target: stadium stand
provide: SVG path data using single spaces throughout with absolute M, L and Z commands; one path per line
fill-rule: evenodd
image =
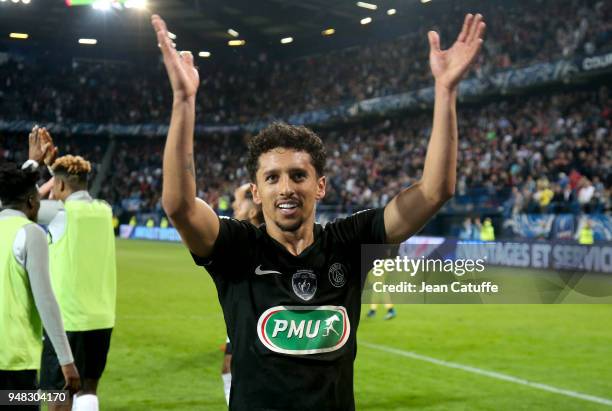
M 612 104 L 607 87 L 588 91 L 576 91 L 528 98 L 518 97 L 462 109 L 460 113 L 460 143 L 458 183 L 456 197 L 445 207 L 448 212 L 502 212 L 506 217 L 523 213 L 602 213 L 611 211 L 612 169 L 610 147 Z M 410 113 L 399 117 L 319 131 L 327 146 L 329 183 L 328 193 L 321 208 L 344 212 L 386 204 L 392 194 L 416 181 L 422 168 L 430 124 L 430 114 Z M 118 145 L 113 156 L 113 162 L 99 195 L 114 205 L 118 214 L 161 214 L 160 197 L 163 138 L 126 138 Z M 229 201 L 234 188 L 248 179 L 245 168 L 236 166 L 244 163 L 247 136 L 215 134 L 196 139 L 196 159 L 199 195 L 220 212 L 219 205 Z M 75 151 L 91 157 L 94 164 L 101 164 L 101 139 L 72 138 L 63 145 L 65 152 Z M 15 148 L 14 138 L 2 143 L 4 158 L 25 158 L 25 147 Z M 71 140 L 80 141 L 75 147 Z
M 595 215 L 611 212 L 612 155 L 610 149 L 612 102 L 605 81 L 595 79 L 588 87 L 568 87 L 562 92 L 545 89 L 528 90 L 528 95 L 482 97 L 460 107 L 460 141 L 457 192 L 441 213 L 458 217 L 432 228 L 434 233 L 451 226 L 456 235 L 465 216 L 493 216 L 498 228 L 504 220 L 520 215 L 589 213 Z M 161 67 L 143 68 L 127 62 L 73 61 L 71 66 L 44 64 L 42 57 L 36 61 L 9 59 L 0 66 L 0 107 L 4 121 L 31 121 L 64 125 L 90 123 L 90 137 L 72 136 L 70 131 L 60 133 L 59 142 L 63 152 L 77 152 L 87 157 L 99 172 L 105 155 L 113 159 L 97 181 L 98 195 L 111 203 L 123 222 L 136 214 L 143 221 L 161 218 L 161 164 L 164 139 L 157 134 L 137 130 L 127 139 L 92 132 L 101 124 L 167 124 L 171 96 Z M 365 45 L 287 61 L 268 60 L 264 54 L 254 60 L 242 60 L 234 67 L 206 62 L 197 112 L 198 123 L 237 125 L 256 120 L 264 123 L 296 113 L 414 90 L 431 84 L 424 40 L 428 22 L 424 22 L 411 33 L 382 44 Z M 430 131 L 431 112 L 417 109 L 413 111 L 312 126 L 318 129 L 328 148 L 328 192 L 318 211 L 331 216 L 385 204 L 399 188 L 408 186 L 419 178 Z M 612 6 L 602 1 L 570 0 L 565 7 L 549 7 L 550 13 L 536 13 L 554 1 L 514 1 L 510 7 L 492 3 L 484 6 L 491 32 L 474 74 L 481 79 L 492 73 L 559 59 L 593 55 L 612 49 Z M 231 129 L 197 135 L 195 148 L 199 195 L 221 214 L 228 214 L 233 189 L 248 179 L 244 167 L 245 143 L 255 130 Z M 25 141 L 15 142 L 18 133 L 6 130 L 0 137 L 0 158 L 19 161 L 25 157 Z M 442 38 L 447 38 L 461 10 L 456 9 L 438 23 Z
M 376 43 L 288 61 L 269 60 L 263 53 L 259 59 L 249 60 L 241 56 L 232 65 L 203 63 L 202 85 L 197 108 L 199 121 L 208 124 L 229 124 L 253 120 L 264 121 L 293 114 L 371 98 L 395 94 L 430 85 L 432 80 L 427 62 L 428 45 L 425 39 L 432 22 L 424 21 L 409 34 L 381 44 Z M 74 60 L 71 64 L 56 64 L 38 56 L 36 61 L 8 61 L 0 66 L 0 110 L 5 120 L 31 120 L 60 123 L 85 122 L 135 124 L 144 122 L 167 124 L 171 102 L 170 89 L 157 86 L 167 81 L 160 65 L 147 68 L 126 62 L 100 63 Z M 484 76 L 493 72 L 576 55 L 591 55 L 612 49 L 612 6 L 605 1 L 577 0 L 567 1 L 565 7 L 555 7 L 558 2 L 553 0 L 530 1 L 522 0 L 504 4 L 492 2 L 477 5 L 489 22 L 488 40 L 475 68 L 476 76 Z M 435 19 L 442 39 L 450 40 L 463 13 L 463 6 Z

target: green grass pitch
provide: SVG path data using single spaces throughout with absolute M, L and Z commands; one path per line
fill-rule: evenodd
M 212 281 L 204 270 L 195 266 L 183 245 L 122 240 L 117 242 L 118 276 L 117 320 L 106 370 L 100 384 L 99 393 L 102 409 L 117 411 L 162 410 L 225 410 L 220 371 L 222 355 L 220 348 L 225 338 L 224 323 Z M 612 305 L 397 305 L 398 317 L 388 322 L 382 320 L 383 310 L 373 319 L 362 318 L 358 335 L 359 341 L 376 344 L 499 373 L 563 389 L 612 400 Z M 355 386 L 357 409 L 361 411 L 416 410 L 612 410 L 609 406 L 540 390 L 535 388 L 401 356 L 360 344 L 356 363 Z

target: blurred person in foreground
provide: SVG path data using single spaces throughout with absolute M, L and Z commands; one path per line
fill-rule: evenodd
M 324 171 L 326 153 L 321 139 L 308 128 L 275 123 L 262 130 L 249 143 L 247 164 L 254 202 L 262 206 L 265 224 L 259 227 L 232 218 L 219 218 L 208 204 L 197 198 L 193 146 L 195 119 L 195 98 L 200 81 L 191 52 L 177 52 L 163 20 L 157 15 L 151 16 L 172 88 L 174 99 L 163 164 L 164 179 L 162 201 L 165 211 L 198 264 L 206 268 L 216 285 L 233 351 L 230 410 L 354 410 L 353 367 L 357 347 L 356 338 L 361 306 L 361 295 L 365 279 L 360 274 L 360 244 L 400 243 L 416 233 L 455 192 L 458 138 L 456 106 L 458 85 L 482 47 L 485 26 L 481 15 L 468 14 L 456 41 L 448 50 L 441 50 L 438 33 L 429 31 L 430 65 L 435 81 L 435 99 L 432 131 L 421 180 L 399 193 L 384 207 L 361 212 L 322 226 L 315 224 L 315 204 L 325 196 L 327 180 Z
M 60 207 L 49 205 L 52 212 L 43 213 L 49 217 L 48 225 L 50 246 L 51 281 L 58 301 L 68 337 L 82 381 L 82 387 L 75 397 L 72 405 L 51 403 L 48 410 L 96 411 L 100 408 L 97 393 L 98 384 L 105 368 L 115 319 L 116 291 L 116 272 L 115 241 L 111 208 L 106 202 L 93 199 L 88 191 L 88 176 L 91 171 L 91 164 L 80 156 L 66 155 L 55 160 L 51 168 L 54 175 L 51 191 L 52 198 L 60 201 Z M 58 389 L 60 382 L 60 371 L 53 348 L 45 335 L 43 347 L 40 382 L 41 388 L 48 390 Z
M 14 163 L 0 164 L 0 328 L 0 390 L 37 390 L 37 371 L 40 367 L 40 359 L 42 348 L 43 325 L 47 332 L 48 343 L 53 346 L 60 375 L 57 390 L 64 389 L 73 394 L 80 389 L 80 379 L 66 335 L 59 308 L 51 284 L 49 270 L 49 250 L 44 230 L 35 223 L 40 206 L 40 199 L 36 185 L 39 175 L 38 167 L 44 156 L 44 151 L 38 143 L 39 137 L 34 129 L 35 142 L 30 134 L 30 160 L 20 168 Z M 38 406 L 7 406 L 0 409 L 39 410 Z
M 254 202 L 250 189 L 250 184 L 246 183 L 237 188 L 234 192 L 234 200 L 232 204 L 233 214 L 233 218 L 242 221 L 246 221 L 257 227 L 264 223 L 262 207 Z M 229 405 L 229 400 L 232 380 L 231 371 L 232 354 L 231 343 L 227 336 L 224 351 L 224 355 L 221 372 L 224 388 L 224 392 L 227 404 Z

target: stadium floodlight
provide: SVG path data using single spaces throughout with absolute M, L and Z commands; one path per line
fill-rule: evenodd
M 27 4 L 26 5 L 31 3 L 31 0 L 21 0 L 23 4 Z
M 86 38 L 82 38 L 78 40 L 79 44 L 89 45 L 93 45 L 97 44 L 97 40 L 95 39 Z
M 228 43 L 229 46 L 235 47 L 240 46 L 244 46 L 246 43 L 246 41 L 244 40 L 229 40 Z
M 377 10 L 378 6 L 377 5 L 365 2 L 360 1 L 356 3 L 357 6 L 371 10 Z
M 397 11 L 395 10 L 397 9 L 390 9 L 388 10 L 387 11 L 387 15 L 392 16 L 390 15 L 395 15 Z
M 426 4 L 424 3 L 428 3 L 432 0 L 421 0 L 421 3 Z
M 111 9 L 111 4 L 110 0 L 97 0 L 93 2 L 92 7 L 97 10 L 103 11 L 107 11 Z
M 283 38 L 280 40 L 281 44 L 288 44 L 293 42 L 293 38 L 291 37 L 285 37 L 287 38 Z
M 211 55 L 212 54 L 208 51 L 200 51 L 198 54 L 199 57 L 205 58 L 209 58 Z
M 361 18 L 360 22 L 363 26 L 364 25 L 368 24 L 372 22 L 372 18 L 371 17 L 367 17 L 362 19 Z
M 236 38 L 239 36 L 239 32 L 238 32 L 235 30 L 231 28 L 230 27 L 227 31 L 227 33 L 233 37 L 237 37 Z
M 335 29 L 331 28 L 329 28 L 324 30 L 320 33 L 324 36 L 330 36 L 334 34 L 335 33 Z
M 126 0 L 123 4 L 126 9 L 134 8 L 137 9 L 146 9 L 147 4 L 146 0 Z
M 18 3 L 20 1 L 18 0 L 10 0 L 14 3 Z
M 19 33 L 13 32 L 9 34 L 9 37 L 15 39 L 26 39 L 30 36 L 26 33 Z

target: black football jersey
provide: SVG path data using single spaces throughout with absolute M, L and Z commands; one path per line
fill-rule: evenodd
M 227 218 L 220 218 L 220 230 L 210 258 L 204 259 L 194 256 L 196 263 L 207 268 L 216 285 L 233 351 L 230 411 L 285 411 L 294 410 L 341 411 L 354 410 L 353 379 L 353 364 L 356 353 L 356 333 L 359 322 L 363 282 L 360 266 L 361 244 L 379 244 L 385 241 L 383 208 L 358 212 L 351 216 L 329 223 L 324 227 L 314 224 L 314 242 L 298 256 L 294 256 L 267 234 L 265 226 L 255 227 L 249 223 Z

